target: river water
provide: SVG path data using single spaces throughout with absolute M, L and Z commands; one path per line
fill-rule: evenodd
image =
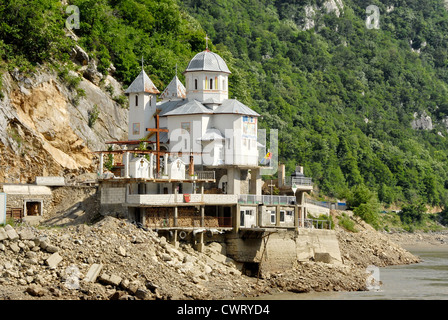
M 263 300 L 312 300 L 316 299 L 325 300 L 426 300 L 448 300 L 448 246 L 433 246 L 429 247 L 418 247 L 404 248 L 423 259 L 423 262 L 409 265 L 392 266 L 376 269 L 372 277 L 382 282 L 377 290 L 373 289 L 369 291 L 355 292 L 327 292 L 305 293 L 282 293 L 256 298 Z

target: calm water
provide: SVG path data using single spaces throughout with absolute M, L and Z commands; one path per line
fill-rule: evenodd
M 306 300 L 313 299 L 330 300 L 334 299 L 345 300 L 410 300 L 414 299 L 423 300 L 448 300 L 448 249 L 446 245 L 441 247 L 423 248 L 405 248 L 414 254 L 422 258 L 423 262 L 417 264 L 379 268 L 379 279 L 382 283 L 379 290 L 375 291 L 355 292 L 341 292 L 307 293 L 298 294 L 294 293 L 284 293 L 263 297 L 260 299 L 297 300 Z

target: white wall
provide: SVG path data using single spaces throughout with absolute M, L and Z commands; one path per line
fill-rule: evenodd
M 209 124 L 211 115 L 207 114 L 198 114 L 194 115 L 171 116 L 167 117 L 167 125 L 170 130 L 169 134 L 170 140 L 169 150 L 175 152 L 179 151 L 184 152 L 202 152 L 202 144 L 197 139 L 203 136 Z M 190 123 L 190 134 L 183 135 L 181 129 L 183 123 Z M 194 155 L 194 162 L 196 166 L 202 163 L 202 157 L 199 155 Z M 189 155 L 186 155 L 180 158 L 188 165 L 189 163 Z
M 209 72 L 200 71 L 196 72 L 187 72 L 185 75 L 186 79 L 186 83 L 187 97 L 201 101 L 211 98 L 221 101 L 228 99 L 228 74 L 224 73 L 216 72 Z M 213 89 L 210 89 L 210 79 L 213 79 Z M 195 90 L 195 79 L 197 79 L 198 86 Z
M 156 108 L 156 100 L 155 96 L 148 93 L 130 93 L 129 96 L 129 113 L 128 136 L 128 140 L 139 140 L 145 137 L 149 132 L 146 131 L 146 128 L 155 128 L 155 122 L 153 116 L 155 112 Z M 138 124 L 140 128 L 138 134 L 134 134 L 134 124 Z M 138 96 L 138 106 L 136 106 L 135 97 Z

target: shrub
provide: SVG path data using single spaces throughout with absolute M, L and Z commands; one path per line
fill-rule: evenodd
M 89 112 L 89 116 L 88 123 L 89 127 L 92 128 L 97 120 L 99 116 L 99 112 L 100 113 L 97 105 L 96 104 L 92 107 L 94 108 Z
M 399 214 L 400 219 L 403 224 L 411 226 L 419 225 L 423 222 L 426 209 L 423 203 L 419 203 L 417 204 L 410 204 L 403 207 Z
M 377 230 L 379 227 L 379 207 L 380 207 L 378 202 L 375 198 L 371 198 L 367 203 L 363 203 L 361 204 L 353 210 L 354 214 L 358 216 Z
M 355 232 L 357 232 L 354 221 L 350 219 L 350 217 L 345 213 L 343 213 L 341 217 L 338 217 L 339 221 L 338 222 L 339 225 L 348 231 Z

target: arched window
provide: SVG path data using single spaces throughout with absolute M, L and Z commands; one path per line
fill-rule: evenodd
M 135 98 L 135 106 L 138 106 L 138 95 L 136 95 Z
M 196 91 L 198 88 L 198 81 L 196 78 L 194 81 L 195 84 L 194 87 Z
M 222 82 L 222 90 L 226 90 L 225 83 L 225 79 L 223 79 Z
M 210 79 L 210 89 L 213 89 L 213 79 Z
M 219 89 L 219 86 L 218 77 L 215 77 L 215 86 L 216 88 L 214 89 Z

